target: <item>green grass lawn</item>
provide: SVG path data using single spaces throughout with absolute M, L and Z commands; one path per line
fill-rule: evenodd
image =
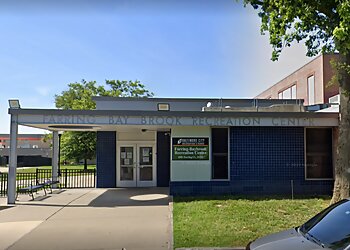
M 29 167 L 18 169 L 17 168 L 17 173 L 35 173 L 37 168 L 42 169 L 52 169 L 52 166 L 39 166 L 35 167 Z M 84 169 L 84 165 L 61 165 L 60 167 L 61 171 L 64 171 L 64 169 Z M 88 169 L 95 169 L 96 167 L 96 165 L 88 165 Z
M 225 197 L 225 199 L 205 198 L 201 199 L 181 198 L 174 198 L 173 218 L 174 224 L 174 242 L 175 248 L 184 247 L 223 247 L 244 246 L 250 241 L 267 234 L 298 226 L 329 205 L 330 197 L 301 199 L 290 199 L 266 198 L 248 199 L 233 197 Z
M 52 166 L 37 166 L 35 167 L 29 167 L 21 168 L 17 169 L 17 173 L 36 173 L 36 169 L 47 169 L 51 170 L 52 168 Z M 66 169 L 82 170 L 84 169 L 84 165 L 61 165 L 61 172 L 62 172 Z M 33 177 L 33 175 L 17 175 L 16 179 L 19 180 L 23 180 L 32 179 Z M 96 169 L 96 165 L 88 165 L 88 169 Z M 45 176 L 50 179 L 51 175 L 50 175 Z

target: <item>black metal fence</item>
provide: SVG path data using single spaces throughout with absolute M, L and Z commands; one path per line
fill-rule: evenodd
M 7 193 L 7 186 L 8 174 L 6 173 L 1 173 L 0 171 L 0 196 L 5 196 Z
M 82 170 L 84 169 L 61 169 L 58 178 L 60 182 L 60 188 L 91 188 L 95 187 L 96 179 L 96 170 L 94 169 Z M 22 187 L 26 187 L 40 183 L 52 178 L 52 171 L 49 169 L 41 169 L 37 168 L 35 172 L 27 173 L 16 173 L 16 188 Z M 5 196 L 7 193 L 8 173 L 0 173 L 0 196 Z
M 63 188 L 90 188 L 95 187 L 96 179 L 96 169 L 89 169 L 85 170 L 77 169 L 63 169 L 60 174 L 60 177 L 59 177 L 62 189 Z

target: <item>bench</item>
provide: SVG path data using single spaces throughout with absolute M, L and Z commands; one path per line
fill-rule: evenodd
M 34 199 L 34 195 L 33 193 L 38 191 L 39 190 L 43 189 L 45 193 L 45 195 L 47 195 L 45 187 L 43 184 L 39 184 L 33 185 L 33 184 L 27 187 L 22 187 L 17 189 L 17 193 L 16 200 L 17 198 L 19 193 L 29 194 L 32 198 L 33 201 Z
M 52 193 L 52 186 L 60 183 L 59 180 L 54 181 L 50 179 L 48 180 L 46 180 L 42 183 L 39 184 L 44 186 L 44 189 L 48 187 L 50 190 L 51 195 Z
M 22 187 L 17 189 L 17 195 L 16 200 L 17 198 L 19 193 L 29 194 L 32 198 L 33 201 L 34 199 L 34 192 L 36 192 L 42 189 L 43 189 L 45 193 L 45 197 L 47 194 L 46 189 L 49 188 L 50 190 L 51 195 L 52 193 L 52 186 L 60 183 L 58 180 L 54 181 L 49 179 L 41 183 L 38 183 L 34 185 L 33 184 L 27 187 Z

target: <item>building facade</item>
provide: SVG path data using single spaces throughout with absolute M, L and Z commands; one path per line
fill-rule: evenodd
M 96 110 L 54 110 L 32 109 L 10 109 L 9 112 L 19 125 L 35 127 L 55 131 L 97 131 L 97 187 L 105 188 L 122 187 L 145 187 L 154 186 L 169 187 L 171 195 L 212 195 L 235 194 L 307 194 L 330 194 L 333 188 L 334 132 L 338 125 L 338 113 L 320 113 L 306 111 L 302 100 L 212 99 L 152 98 L 127 98 L 95 97 Z
M 18 166 L 34 166 L 51 165 L 52 151 L 50 145 L 52 143 L 51 140 L 46 141 L 44 140 L 45 134 L 19 134 L 17 139 L 18 161 Z M 6 165 L 9 163 L 10 145 L 10 134 L 0 134 L 0 165 Z
M 336 84 L 330 84 L 330 80 L 334 74 L 331 64 L 331 60 L 339 58 L 337 54 L 322 54 L 317 57 L 280 81 L 256 96 L 259 99 L 303 99 L 305 105 L 311 105 L 329 103 L 339 103 L 339 86 Z

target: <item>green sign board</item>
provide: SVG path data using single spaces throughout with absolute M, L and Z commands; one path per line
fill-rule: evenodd
M 181 137 L 177 138 L 172 138 L 172 160 L 179 160 L 183 161 L 194 160 L 209 160 L 209 139 L 208 137 L 204 138 L 188 138 L 190 137 L 182 138 L 184 137 Z

